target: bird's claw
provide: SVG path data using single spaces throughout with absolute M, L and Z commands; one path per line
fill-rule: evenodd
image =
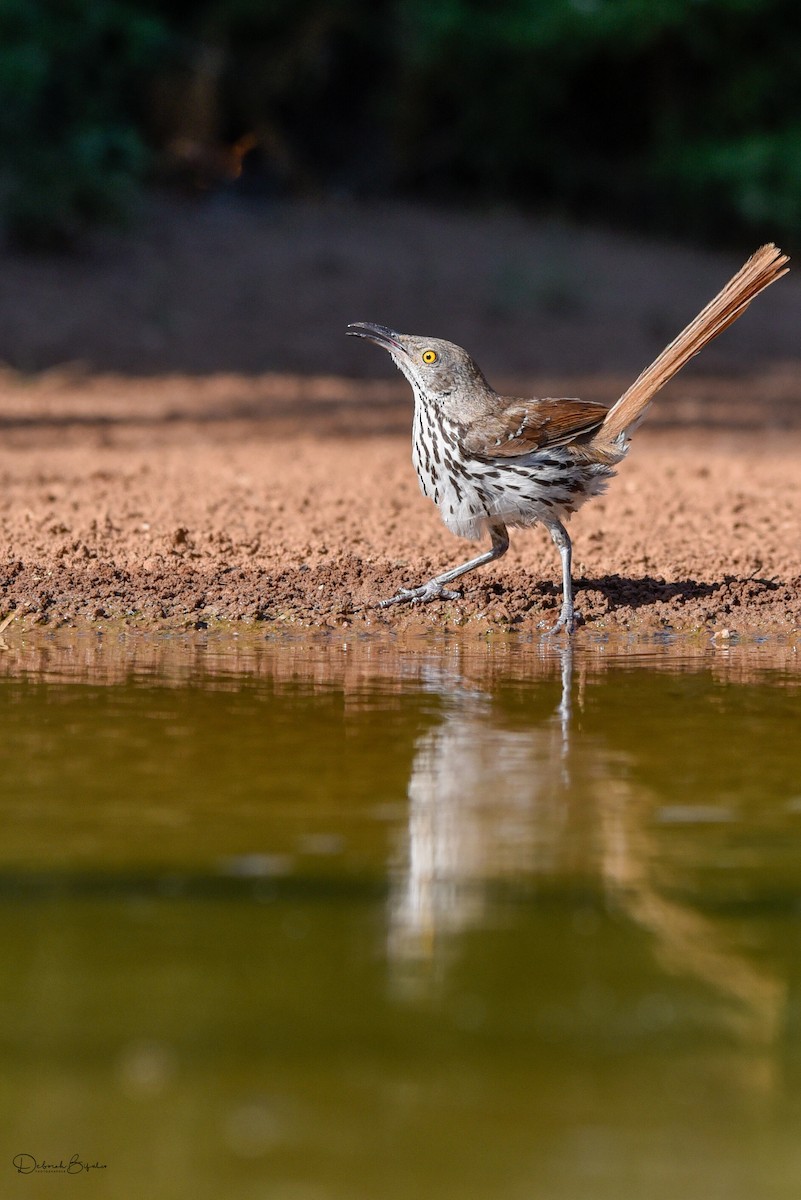
M 558 619 L 556 623 L 551 629 L 547 631 L 547 636 L 554 636 L 563 629 L 569 636 L 574 633 L 581 619 L 581 615 L 575 610 L 572 605 L 563 605 Z
M 396 595 L 379 602 L 377 607 L 384 608 L 403 603 L 417 604 L 426 603 L 436 599 L 455 600 L 460 598 L 460 593 L 445 588 L 433 580 L 416 588 L 408 588 L 400 589 Z

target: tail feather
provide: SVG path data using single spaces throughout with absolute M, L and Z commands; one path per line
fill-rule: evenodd
M 636 380 L 612 407 L 593 440 L 612 441 L 639 421 L 654 396 L 687 362 L 737 319 L 759 293 L 787 272 L 788 258 L 771 242 L 757 250 L 734 277 Z

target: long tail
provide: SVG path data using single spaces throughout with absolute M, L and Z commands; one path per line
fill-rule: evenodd
M 656 393 L 695 355 L 742 314 L 753 299 L 764 289 L 787 272 L 788 257 L 770 242 L 757 250 L 737 273 L 715 297 L 636 380 L 612 407 L 593 440 L 613 440 L 633 425 L 642 415 Z

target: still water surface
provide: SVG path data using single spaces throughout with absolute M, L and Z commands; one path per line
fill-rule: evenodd
M 75 1184 L 57 1174 L 17 1175 L 11 1160 L 103 1163 L 78 1185 L 89 1195 L 278 1200 L 676 1200 L 797 1200 L 801 1189 L 801 667 L 793 645 L 579 645 L 574 652 L 524 641 L 269 640 L 197 633 L 180 638 L 17 635 L 0 655 L 0 817 L 0 1056 L 0 1195 L 61 1196 Z

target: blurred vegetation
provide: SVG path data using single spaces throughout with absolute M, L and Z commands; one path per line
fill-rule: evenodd
M 504 202 L 656 231 L 721 241 L 747 232 L 799 244 L 801 227 L 801 7 L 796 0 L 204 0 L 0 0 L 0 144 L 5 220 L 13 236 L 30 246 L 67 244 L 91 223 L 123 217 L 146 175 L 197 189 L 228 187 L 266 194 L 341 192 L 360 195 L 408 194 L 468 202 Z
M 165 42 L 166 28 L 135 4 L 92 0 L 0 0 L 0 182 L 6 226 L 12 238 L 26 247 L 49 250 L 70 245 L 91 225 L 125 218 L 129 211 L 148 159 L 142 134 L 137 86 Z

